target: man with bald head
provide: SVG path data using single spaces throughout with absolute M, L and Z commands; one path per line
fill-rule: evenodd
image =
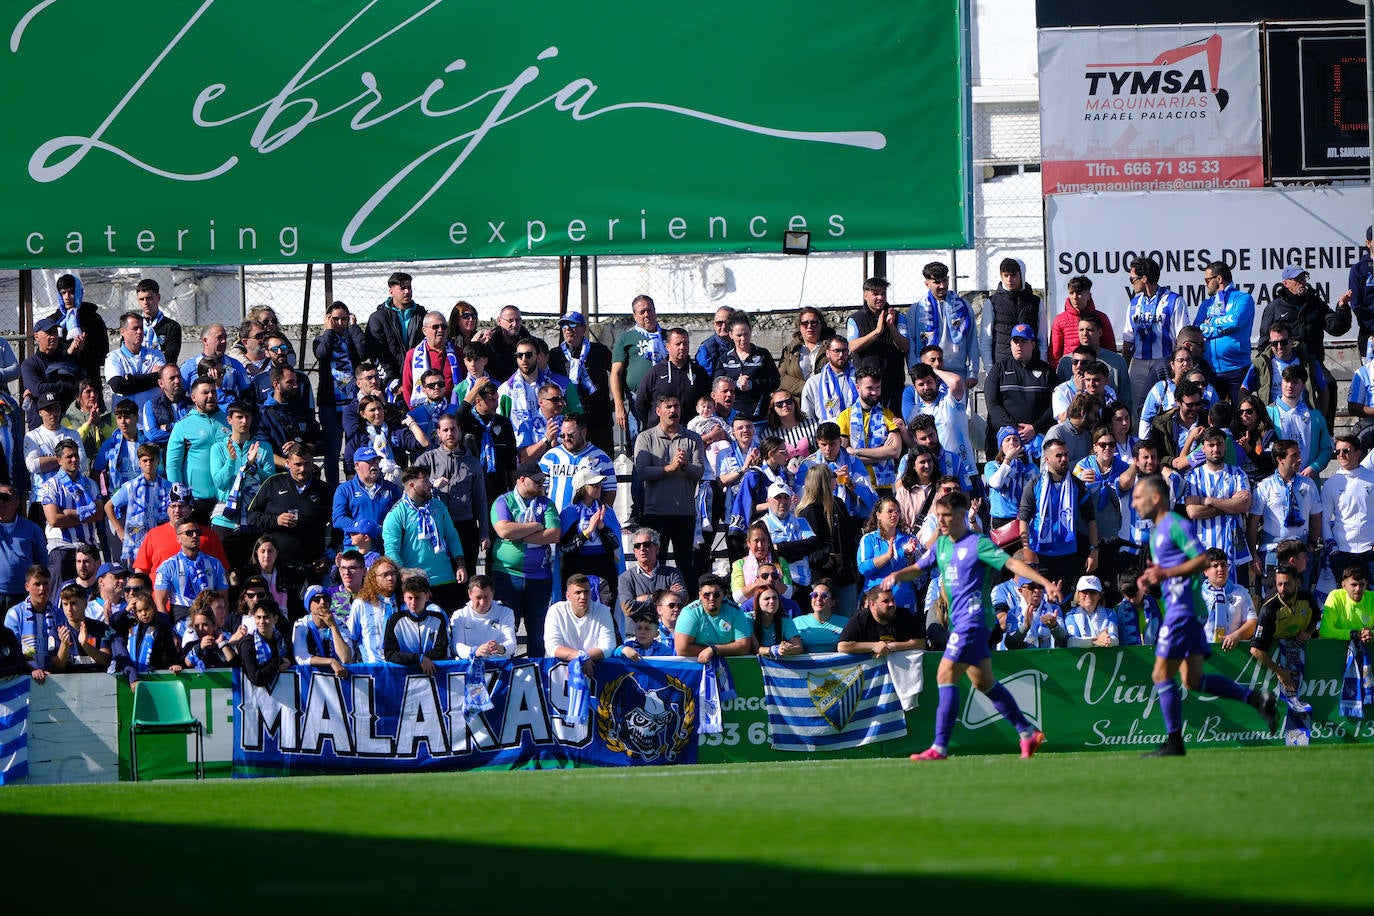
M 181 363 L 180 370 L 185 390 L 189 392 L 195 379 L 200 373 L 200 364 L 204 359 L 223 367 L 218 387 L 218 399 L 222 407 L 233 402 L 248 386 L 246 370 L 242 363 L 226 354 L 228 342 L 227 331 L 223 325 L 216 323 L 206 327 L 201 337 L 202 349 L 200 353 L 189 357 Z

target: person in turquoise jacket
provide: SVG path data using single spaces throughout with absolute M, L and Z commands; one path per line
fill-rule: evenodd
M 404 470 L 402 476 L 404 494 L 386 515 L 382 528 L 385 555 L 393 559 L 403 568 L 422 569 L 430 581 L 431 599 L 449 614 L 465 603 L 466 599 L 459 587 L 467 578 L 461 541 L 443 501 L 434 499 L 427 468 L 412 465 Z
M 191 392 L 193 409 L 173 426 L 167 445 L 166 468 L 167 478 L 171 483 L 187 483 L 195 496 L 198 510 L 203 510 L 203 517 L 207 520 L 216 501 L 218 492 L 211 473 L 211 450 L 214 444 L 229 435 L 229 425 L 226 415 L 219 407 L 215 383 L 207 379 L 198 379 L 193 385 Z

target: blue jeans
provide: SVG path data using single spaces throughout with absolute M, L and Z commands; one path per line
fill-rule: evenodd
M 525 654 L 529 657 L 541 657 L 545 656 L 544 635 L 545 618 L 551 601 L 553 582 L 551 578 L 535 579 L 516 577 L 499 570 L 492 570 L 490 574 L 493 584 L 495 599 L 514 611 L 517 631 L 523 621 L 526 634 L 527 649 Z

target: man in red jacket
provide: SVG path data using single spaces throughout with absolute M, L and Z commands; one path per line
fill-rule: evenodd
M 1068 281 L 1068 290 L 1064 310 L 1055 317 L 1052 323 L 1049 346 L 1050 354 L 1048 362 L 1051 367 L 1057 367 L 1061 358 L 1079 345 L 1078 330 L 1078 320 L 1081 315 L 1093 313 L 1098 315 L 1102 328 L 1100 348 L 1117 352 L 1117 345 L 1113 329 L 1108 316 L 1096 309 L 1091 295 L 1092 281 L 1085 276 L 1075 276 Z
M 140 547 L 133 564 L 135 570 L 152 575 L 164 561 L 182 550 L 176 532 L 181 521 L 191 518 L 194 510 L 193 494 L 190 488 L 183 483 L 172 484 L 168 507 L 169 521 L 150 530 L 146 535 Z M 202 525 L 201 551 L 219 560 L 226 570 L 231 570 L 222 542 L 210 525 Z

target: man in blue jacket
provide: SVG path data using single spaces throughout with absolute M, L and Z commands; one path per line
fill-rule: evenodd
M 402 493 L 398 485 L 382 478 L 380 466 L 382 456 L 369 445 L 356 448 L 352 456 L 356 473 L 335 490 L 332 507 L 332 525 L 336 531 L 345 532 L 354 530 L 351 526 L 360 521 L 371 521 L 380 527 L 391 508 L 401 499 Z
M 1205 357 L 1216 373 L 1216 388 L 1228 394 L 1231 403 L 1238 404 L 1240 387 L 1251 362 L 1250 344 L 1255 316 L 1255 304 L 1251 295 L 1233 284 L 1231 268 L 1223 262 L 1215 261 L 1205 265 L 1204 283 L 1208 296 L 1199 306 L 1199 325 L 1203 336 Z
M 1348 289 L 1337 303 L 1350 303 L 1358 326 L 1358 354 L 1365 354 L 1367 340 L 1374 335 L 1374 225 L 1366 229 L 1364 247 L 1359 260 L 1350 270 L 1348 281 Z

